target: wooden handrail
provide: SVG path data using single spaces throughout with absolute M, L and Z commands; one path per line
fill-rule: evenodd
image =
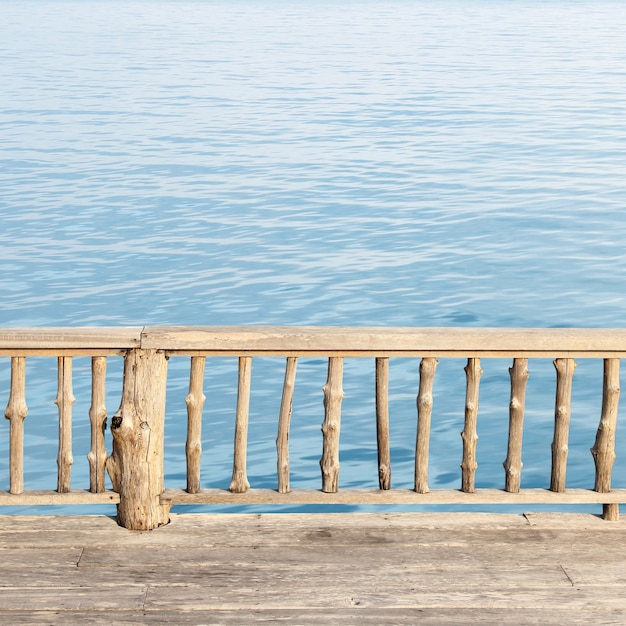
M 522 328 L 425 328 L 256 326 L 244 327 L 149 327 L 97 328 L 0 328 L 0 356 L 22 356 L 121 355 L 126 350 L 137 348 L 160 350 L 173 354 L 215 356 L 223 355 L 246 356 L 368 356 L 443 357 L 570 358 L 626 358 L 626 329 Z
M 0 491 L 0 504 L 29 504 L 117 502 L 119 523 L 131 529 L 150 529 L 167 522 L 170 505 L 178 503 L 302 503 L 454 504 L 461 503 L 602 503 L 604 519 L 617 519 L 619 502 L 626 502 L 626 490 L 611 490 L 619 393 L 619 359 L 626 356 L 626 329 L 521 329 L 337 327 L 147 327 L 113 328 L 0 328 L 0 356 L 11 357 L 11 387 L 5 414 L 10 423 L 9 491 Z M 339 481 L 340 433 L 344 358 L 374 357 L 376 373 L 376 415 L 379 491 L 341 490 Z M 26 359 L 34 355 L 58 358 L 57 403 L 59 416 L 58 491 L 26 491 L 23 466 L 24 426 L 28 427 L 26 399 Z M 229 490 L 202 490 L 200 468 L 205 365 L 207 357 L 238 357 L 239 369 L 232 479 Z M 461 490 L 428 490 L 430 423 L 434 408 L 432 391 L 438 360 L 453 357 L 467 359 Z M 328 377 L 323 389 L 322 482 L 320 492 L 289 489 L 289 429 L 298 358 L 308 356 L 328 358 Z M 286 365 L 280 413 L 277 420 L 277 491 L 250 489 L 246 467 L 248 420 L 253 359 L 261 356 L 285 357 Z M 508 439 L 504 489 L 475 490 L 477 425 L 481 358 L 512 357 Z M 556 388 L 550 490 L 521 489 L 524 409 L 529 358 L 555 358 Z M 565 483 L 575 358 L 604 359 L 603 401 L 598 430 L 592 453 L 596 468 L 594 490 L 566 490 Z M 388 389 L 390 357 L 420 358 L 414 491 L 391 489 Z M 166 489 L 163 465 L 167 364 L 169 357 L 191 357 L 187 399 L 187 491 Z M 72 359 L 75 355 L 92 357 L 91 428 L 91 448 L 89 452 L 90 492 L 72 489 L 70 471 L 72 464 Z M 104 405 L 106 362 L 108 356 L 124 357 L 124 379 L 120 407 L 110 420 L 114 448 L 108 458 L 103 439 L 108 414 Z M 105 490 L 105 466 L 111 478 L 113 491 Z

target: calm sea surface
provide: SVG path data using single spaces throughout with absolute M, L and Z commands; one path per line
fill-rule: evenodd
M 626 324 L 626 2 L 469 0 L 463 1 L 169 1 L 18 1 L 0 3 L 0 326 L 226 324 L 539 327 L 577 326 L 614 327 Z M 346 362 L 341 486 L 373 487 L 377 484 L 372 361 L 350 360 Z M 56 488 L 56 360 L 29 359 L 27 378 L 26 488 Z M 206 378 L 203 487 L 229 486 L 236 388 L 236 359 L 210 362 Z M 463 361 L 445 361 L 438 367 L 431 448 L 431 488 L 458 488 L 464 396 Z M 325 361 L 304 358 L 299 365 L 292 431 L 292 486 L 318 487 Z M 274 487 L 274 442 L 284 362 L 270 359 L 254 361 L 248 473 L 253 487 Z M 477 486 L 502 487 L 508 416 L 508 361 L 483 362 Z M 554 405 L 554 371 L 550 360 L 532 362 L 527 398 L 523 486 L 547 486 Z M 574 384 L 569 486 L 593 486 L 592 446 L 600 413 L 602 363 L 580 363 Z M 391 363 L 392 460 L 395 486 L 411 487 L 418 360 Z M 184 486 L 184 426 L 188 360 L 170 360 L 167 485 Z M 73 487 L 87 488 L 89 359 L 75 359 L 75 418 Z M 0 489 L 8 489 L 8 422 L 0 420 Z M 108 408 L 111 415 L 119 402 L 121 365 L 111 358 Z M 0 359 L 0 405 L 8 399 L 10 363 Z M 614 486 L 626 486 L 626 454 L 617 457 Z

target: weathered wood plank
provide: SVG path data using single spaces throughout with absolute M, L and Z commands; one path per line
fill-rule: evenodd
M 428 505 L 451 504 L 476 505 L 491 504 L 583 504 L 622 503 L 626 502 L 626 489 L 617 489 L 605 494 L 585 489 L 571 489 L 561 493 L 553 492 L 546 489 L 525 489 L 515 493 L 498 490 L 477 489 L 474 493 L 465 493 L 459 490 L 435 490 L 428 493 L 417 493 L 412 490 L 403 489 L 385 490 L 370 490 L 352 489 L 329 493 L 316 490 L 300 489 L 283 494 L 267 489 L 252 489 L 244 494 L 234 494 L 226 490 L 216 489 L 203 489 L 196 494 L 189 494 L 183 490 L 173 489 L 165 489 L 160 498 L 162 503 L 173 504 L 213 504 L 228 505 L 273 504 L 294 505 L 313 504 L 317 505 L 330 504 L 377 504 L 384 505 L 399 504 Z
M 56 586 L 66 587 L 71 585 L 114 587 L 119 585 L 116 579 L 122 567 L 127 583 L 133 585 L 149 585 L 153 587 L 192 586 L 257 586 L 289 588 L 293 591 L 303 588 L 315 589 L 327 585 L 329 564 L 305 562 L 306 552 L 302 550 L 303 562 L 290 564 L 288 569 L 276 567 L 275 562 L 258 563 L 228 562 L 196 563 L 188 550 L 182 555 L 188 558 L 180 564 L 177 560 L 147 567 L 140 563 L 130 563 L 73 567 L 46 564 L 11 567 L 10 579 L 0 579 L 0 588 L 50 588 Z M 487 564 L 475 563 L 458 564 L 448 561 L 438 565 L 405 563 L 401 564 L 389 564 L 387 558 L 378 556 L 382 565 L 365 571 L 357 558 L 344 563 L 332 561 L 334 580 L 349 580 L 352 588 L 357 589 L 380 584 L 380 578 L 394 582 L 381 585 L 412 585 L 453 588 L 476 589 L 491 585 L 523 587 L 552 586 L 571 586 L 571 581 L 560 565 L 540 563 L 536 565 Z M 580 584 L 599 585 L 605 583 L 594 580 L 591 568 L 582 569 L 585 579 Z M 620 566 L 612 565 L 608 571 L 617 571 Z M 626 586 L 622 570 L 621 586 Z M 603 577 L 603 581 L 613 584 L 608 577 Z
M 21 494 L 12 494 L 6 491 L 0 491 L 0 506 L 48 505 L 117 504 L 120 500 L 119 494 L 113 491 L 109 490 L 99 493 L 92 493 L 87 490 L 78 490 L 62 493 L 52 490 L 35 490 L 27 491 Z
M 396 328 L 374 327 L 298 327 L 294 326 L 202 327 L 146 327 L 142 335 L 142 347 L 177 352 L 199 351 L 204 354 L 228 354 L 241 356 L 248 352 L 260 354 L 292 356 L 302 355 L 389 356 L 401 354 L 407 356 L 452 356 L 471 357 L 486 356 L 509 357 L 570 357 L 579 356 L 598 357 L 626 355 L 626 329 L 567 329 L 561 328 L 539 329 L 517 328 Z
M 180 610 L 150 610 L 126 611 L 107 609 L 106 623 L 133 626 L 145 624 L 176 624 L 182 626 L 204 624 L 219 624 L 225 626 L 258 623 L 274 623 L 297 624 L 301 626 L 318 626 L 322 624 L 337 624 L 351 626 L 391 624 L 413 626 L 418 619 L 420 626 L 465 626 L 469 624 L 513 626 L 523 626 L 527 624 L 567 624 L 571 626 L 586 626 L 590 624 L 619 625 L 626 623 L 626 611 L 597 608 L 590 609 L 580 608 L 570 609 L 566 607 L 525 608 L 523 612 L 515 610 L 492 609 L 488 607 L 459 609 L 442 607 L 428 608 L 366 607 L 353 606 L 317 609 L 306 607 L 294 609 L 265 608 L 225 610 L 221 609 L 192 611 Z M 104 623 L 102 612 L 77 610 L 70 613 L 65 611 L 11 611 L 11 621 L 13 625 L 40 623 L 55 626 L 59 624 L 66 625 L 70 616 L 73 622 L 87 625 Z
M 109 354 L 118 354 L 120 350 L 140 347 L 142 327 L 50 327 L 44 328 L 22 327 L 0 328 L 0 355 L 24 355 L 44 353 L 60 356 L 68 356 L 84 354 L 96 355 L 95 350 L 100 351 L 103 356 Z M 66 350 L 65 354 L 61 354 L 60 350 Z
M 454 541 L 441 539 L 440 534 L 428 533 L 422 541 L 391 542 L 384 536 L 375 536 L 364 542 L 359 542 L 357 533 L 342 533 L 331 528 L 323 528 L 309 536 L 298 535 L 298 543 L 285 541 L 265 546 L 260 536 L 256 542 L 246 534 L 244 545 L 236 547 L 234 539 L 227 545 L 196 547 L 188 543 L 170 547 L 128 545 L 116 552 L 106 547 L 86 547 L 81 557 L 79 567 L 129 567 L 139 562 L 148 567 L 183 567 L 183 563 L 191 569 L 216 568 L 225 563 L 236 564 L 241 567 L 270 567 L 297 568 L 304 562 L 312 568 L 329 567 L 350 570 L 356 576 L 358 570 L 365 568 L 377 573 L 386 564 L 392 564 L 396 575 L 402 569 L 420 566 L 435 569 L 441 567 L 461 569 L 479 562 L 498 568 L 507 567 L 514 563 L 520 567 L 548 567 L 563 562 L 572 562 L 571 545 L 565 546 L 563 542 L 552 543 L 549 536 L 528 537 L 517 533 L 511 535 L 509 541 L 496 541 L 496 532 L 489 535 L 470 533 Z M 614 552 L 607 551 L 600 542 L 595 541 L 590 545 L 582 545 L 575 557 L 579 562 L 597 566 L 622 564 L 626 557 L 625 550 L 621 547 Z M 581 536 L 565 535 L 576 546 Z
M 6 623 L 121 623 L 234 624 L 281 620 L 301 624 L 334 623 L 350 624 L 421 623 L 434 624 L 623 623 L 626 614 L 626 521 L 609 524 L 591 515 L 398 514 L 351 514 L 173 515 L 171 523 L 152 531 L 131 532 L 102 517 L 20 516 L 4 518 L 0 528 L 0 562 L 11 575 L 0 578 L 0 610 Z
M 39 588 L 35 594 L 31 588 L 0 588 L 0 606 L 5 616 L 13 610 L 29 608 L 39 610 L 67 610 L 88 609 L 101 611 L 107 609 L 142 609 L 146 592 L 145 585 L 117 585 L 113 590 L 106 586 L 99 585 L 90 587 L 76 585 L 74 586 L 58 586 L 48 589 Z
M 311 590 L 302 598 L 303 591 L 297 587 L 287 594 L 283 588 L 269 587 L 262 590 L 257 588 L 207 587 L 148 587 L 145 605 L 146 609 L 170 609 L 183 606 L 188 610 L 259 608 L 336 607 L 360 606 L 364 608 L 389 606 L 415 608 L 455 607 L 459 610 L 487 607 L 514 610 L 521 610 L 554 604 L 566 605 L 570 608 L 597 608 L 599 601 L 605 609 L 626 610 L 626 599 L 621 588 L 605 588 L 600 601 L 596 589 L 575 589 L 571 584 L 560 587 L 538 587 L 534 588 L 494 585 L 479 590 L 451 588 L 432 589 L 427 586 L 406 587 L 373 583 L 371 587 L 353 587 L 345 580 L 337 580 Z
M 27 547 L 0 547 L 0 559 L 4 573 L 21 568 L 56 568 L 67 572 L 77 570 L 78 563 L 83 552 L 83 548 L 70 546 L 60 547 L 52 544 L 49 536 L 46 545 L 34 545 L 29 543 Z M 14 586 L 9 576 L 5 576 L 1 579 L 0 586 Z

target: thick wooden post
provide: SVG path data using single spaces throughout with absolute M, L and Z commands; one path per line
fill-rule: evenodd
M 615 450 L 615 440 L 618 412 L 618 405 L 620 394 L 620 361 L 616 358 L 604 359 L 603 391 L 601 417 L 594 445 L 591 450 L 596 469 L 596 474 L 594 490 L 601 493 L 609 492 L 611 488 L 611 477 L 614 461 L 616 457 Z M 610 521 L 617 521 L 619 517 L 619 504 L 603 504 L 603 518 Z
M 417 398 L 417 424 L 414 491 L 424 494 L 429 492 L 428 479 L 429 450 L 432 412 L 433 406 L 433 389 L 435 373 L 439 361 L 431 356 L 421 359 L 419 390 Z
M 23 468 L 24 452 L 24 421 L 28 413 L 25 395 L 25 384 L 26 362 L 25 357 L 12 357 L 11 362 L 11 384 L 9 401 L 4 415 L 10 422 L 9 440 L 10 444 L 9 458 L 10 472 L 10 494 L 21 494 L 24 490 Z
M 133 349 L 125 357 L 122 401 L 119 410 L 111 419 L 111 430 L 113 437 L 113 451 L 106 464 L 114 488 L 120 495 L 117 520 L 120 525 L 133 530 L 150 530 L 169 522 L 169 505 L 161 505 L 159 499 L 164 487 L 163 475 L 165 402 L 167 374 L 167 359 L 164 353 L 155 350 Z

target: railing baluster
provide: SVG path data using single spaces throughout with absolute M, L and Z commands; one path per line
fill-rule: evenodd
M 70 492 L 71 467 L 73 463 L 72 448 L 72 406 L 75 400 L 72 388 L 72 357 L 58 357 L 58 388 L 55 403 L 58 407 L 59 417 L 59 446 L 57 462 L 58 468 L 58 477 L 57 492 L 62 493 Z
M 334 493 L 338 491 L 338 481 L 340 465 L 339 460 L 339 445 L 341 414 L 341 404 L 344 394 L 342 386 L 343 372 L 343 357 L 330 357 L 328 363 L 328 370 L 327 383 L 323 386 L 324 396 L 325 418 L 322 426 L 323 440 L 323 453 L 320 465 L 322 472 L 322 491 L 328 493 Z
M 247 440 L 248 432 L 249 408 L 252 357 L 239 357 L 238 387 L 234 447 L 233 475 L 229 488 L 232 493 L 244 493 L 249 489 L 250 485 L 247 478 L 246 469 Z
M 461 434 L 463 445 L 463 459 L 461 464 L 462 474 L 462 492 L 472 493 L 475 491 L 475 475 L 477 467 L 476 452 L 476 447 L 478 439 L 477 430 L 477 420 L 479 400 L 479 383 L 483 371 L 480 366 L 480 358 L 468 358 L 467 364 L 464 370 L 466 374 L 466 392 L 464 429 Z
M 507 457 L 504 463 L 505 473 L 505 490 L 508 492 L 519 493 L 521 483 L 523 427 L 526 385 L 529 375 L 527 358 L 514 358 L 513 367 L 509 369 L 511 381 L 511 392 L 509 408 L 509 431 Z
M 23 466 L 24 462 L 24 421 L 28 413 L 25 397 L 25 381 L 26 361 L 24 356 L 11 358 L 11 373 L 10 394 L 5 416 L 10 421 L 10 454 L 10 494 L 20 494 L 24 492 Z
M 92 381 L 91 404 L 89 414 L 91 426 L 91 449 L 87 456 L 90 470 L 90 491 L 94 493 L 101 493 L 105 491 L 105 468 L 107 456 L 104 434 L 106 427 L 107 414 L 105 405 L 106 389 L 106 357 L 92 357 Z
M 614 461 L 616 457 L 615 450 L 615 440 L 620 392 L 620 363 L 618 358 L 606 358 L 604 362 L 603 388 L 601 417 L 594 446 L 591 450 L 594 460 L 596 472 L 594 491 L 603 493 L 611 491 L 611 475 Z M 603 504 L 603 516 L 605 520 L 616 521 L 619 517 L 619 504 Z
M 553 361 L 557 373 L 556 390 L 554 436 L 552 446 L 552 468 L 550 490 L 557 492 L 564 492 L 566 488 L 566 470 L 567 464 L 569 431 L 571 415 L 571 395 L 574 372 L 577 365 L 574 359 L 564 358 L 559 358 Z
M 189 392 L 185 399 L 188 418 L 186 448 L 186 457 L 187 493 L 198 493 L 200 489 L 201 457 L 202 451 L 202 414 L 204 403 L 206 399 L 203 390 L 206 357 L 191 356 Z
M 391 486 L 391 475 L 389 427 L 388 392 L 389 370 L 389 358 L 385 357 L 376 358 L 376 413 L 377 437 L 379 488 L 382 490 L 389 490 Z
M 288 493 L 290 489 L 289 433 L 297 364 L 297 357 L 287 357 L 278 426 L 278 431 L 276 440 L 277 458 L 278 493 Z
M 420 365 L 420 379 L 417 400 L 417 410 L 418 414 L 417 427 L 415 465 L 415 483 L 414 490 L 418 493 L 428 493 L 428 473 L 429 451 L 431 420 L 433 404 L 433 389 L 435 373 L 438 363 L 437 359 L 432 357 L 422 358 Z

